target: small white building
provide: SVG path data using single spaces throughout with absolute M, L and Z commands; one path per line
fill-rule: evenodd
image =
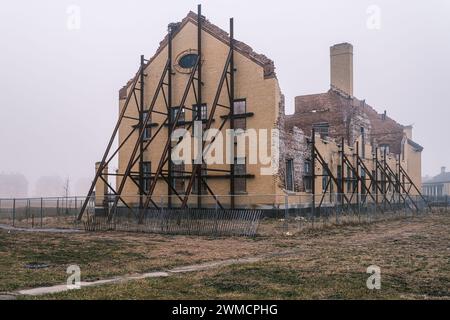
M 423 181 L 422 186 L 422 191 L 423 195 L 431 197 L 439 197 L 450 196 L 450 172 L 446 172 L 446 167 L 442 167 L 440 174 L 437 175 L 430 179 Z

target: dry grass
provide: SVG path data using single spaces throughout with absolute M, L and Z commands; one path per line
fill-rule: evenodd
M 436 214 L 426 216 L 358 225 L 328 226 L 290 236 L 281 233 L 257 237 L 253 239 L 235 238 L 214 239 L 201 237 L 165 236 L 142 234 L 109 233 L 93 234 L 58 234 L 0 233 L 0 291 L 60 283 L 66 278 L 65 269 L 69 264 L 79 264 L 82 271 L 82 280 L 86 281 L 118 275 L 166 269 L 175 266 L 241 257 L 260 256 L 265 257 L 262 261 L 246 265 L 238 265 L 207 271 L 174 276 L 162 279 L 150 279 L 83 289 L 39 298 L 96 299 L 100 298 L 117 299 L 204 299 L 208 298 L 235 299 L 354 299 L 358 298 L 373 299 L 385 298 L 394 299 L 450 298 L 450 217 L 446 214 Z M 382 288 L 379 292 L 366 289 L 366 268 L 371 265 L 379 265 L 382 271 Z M 24 270 L 23 265 L 34 261 L 51 263 L 51 268 L 40 270 Z M 281 221 L 270 221 L 265 223 L 279 229 Z
M 79 265 L 82 271 L 83 280 L 90 281 L 120 275 L 156 271 L 172 267 L 225 259 L 256 255 L 263 251 L 265 245 L 261 246 L 252 239 L 237 238 L 215 239 L 203 237 L 173 236 L 164 236 L 149 234 L 115 233 L 80 233 L 72 234 L 9 232 L 0 229 L 0 292 L 64 283 L 67 277 L 66 270 L 68 266 L 74 264 Z M 38 270 L 27 270 L 24 265 L 36 262 L 50 264 L 50 268 Z

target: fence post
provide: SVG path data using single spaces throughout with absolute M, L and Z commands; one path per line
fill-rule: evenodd
M 29 198 L 27 202 L 28 207 L 28 211 L 31 212 L 32 226 L 33 229 L 34 227 L 34 212 L 31 208 L 31 202 Z
M 41 198 L 40 201 L 40 226 L 42 229 L 43 223 L 43 198 Z
M 214 235 L 217 236 L 218 236 L 218 220 L 219 216 L 218 209 L 218 199 L 219 201 L 218 197 L 216 202 L 215 200 L 215 214 L 214 231 Z M 230 202 L 231 204 L 233 200 L 229 199 L 231 200 Z M 233 195 L 230 196 L 233 197 Z
M 407 218 L 408 214 L 407 210 L 408 206 L 407 207 L 407 202 L 406 197 L 404 201 L 404 206 L 405 218 Z
M 16 200 L 14 197 L 13 202 L 13 227 L 15 226 L 15 222 L 16 210 Z
M 164 230 L 164 218 L 165 220 L 164 213 L 164 198 L 162 195 L 160 198 L 160 206 L 161 210 L 160 215 L 161 216 L 160 223 L 160 229 L 162 233 Z M 168 194 L 168 204 L 169 202 L 169 198 L 170 196 Z
M 289 199 L 287 194 L 285 194 L 285 217 L 284 228 L 285 232 L 288 232 L 288 226 L 289 210 Z
M 358 218 L 360 224 L 361 222 L 361 205 L 359 199 L 358 201 Z M 358 200 L 359 198 L 359 194 L 357 194 Z
M 339 205 L 336 205 L 335 207 L 335 211 L 336 225 L 339 225 Z M 338 193 L 336 193 L 336 203 L 339 201 L 337 201 L 339 198 Z M 342 193 L 341 196 L 342 198 Z

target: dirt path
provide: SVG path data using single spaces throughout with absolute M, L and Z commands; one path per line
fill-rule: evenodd
M 28 228 L 12 227 L 14 226 L 0 224 L 0 229 L 10 231 L 30 232 L 39 233 L 79 233 L 84 232 L 84 231 L 76 229 L 62 229 L 52 228 L 32 229 Z
M 216 261 L 202 264 L 192 265 L 180 267 L 165 271 L 156 272 L 125 276 L 91 282 L 80 282 L 80 288 L 116 283 L 151 278 L 168 277 L 175 274 L 204 271 L 231 265 L 244 264 L 257 262 L 263 259 L 260 257 L 253 257 L 255 258 L 233 259 L 220 261 Z M 66 284 L 57 285 L 48 287 L 42 287 L 17 291 L 7 295 L 0 296 L 6 299 L 10 298 L 12 299 L 18 295 L 29 295 L 34 296 L 57 293 L 71 290 Z

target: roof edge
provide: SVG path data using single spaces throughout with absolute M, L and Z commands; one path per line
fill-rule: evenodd
M 264 79 L 277 78 L 274 61 L 263 54 L 258 54 L 248 45 L 241 41 L 235 40 L 235 51 L 250 59 L 252 61 L 264 68 Z M 202 26 L 202 30 L 210 34 L 223 43 L 228 44 L 230 40 L 229 34 L 224 30 L 207 20 L 205 16 L 202 16 L 203 21 Z M 182 28 L 189 22 L 197 24 L 198 15 L 192 11 L 191 11 L 183 18 L 181 22 L 169 23 L 174 29 L 173 37 L 175 37 Z M 148 61 L 146 65 L 147 66 L 161 53 L 168 44 L 169 37 L 167 33 L 164 38 L 160 43 L 158 48 L 153 56 Z M 126 99 L 127 95 L 127 91 L 134 78 L 127 82 L 127 84 L 119 90 L 119 99 Z

